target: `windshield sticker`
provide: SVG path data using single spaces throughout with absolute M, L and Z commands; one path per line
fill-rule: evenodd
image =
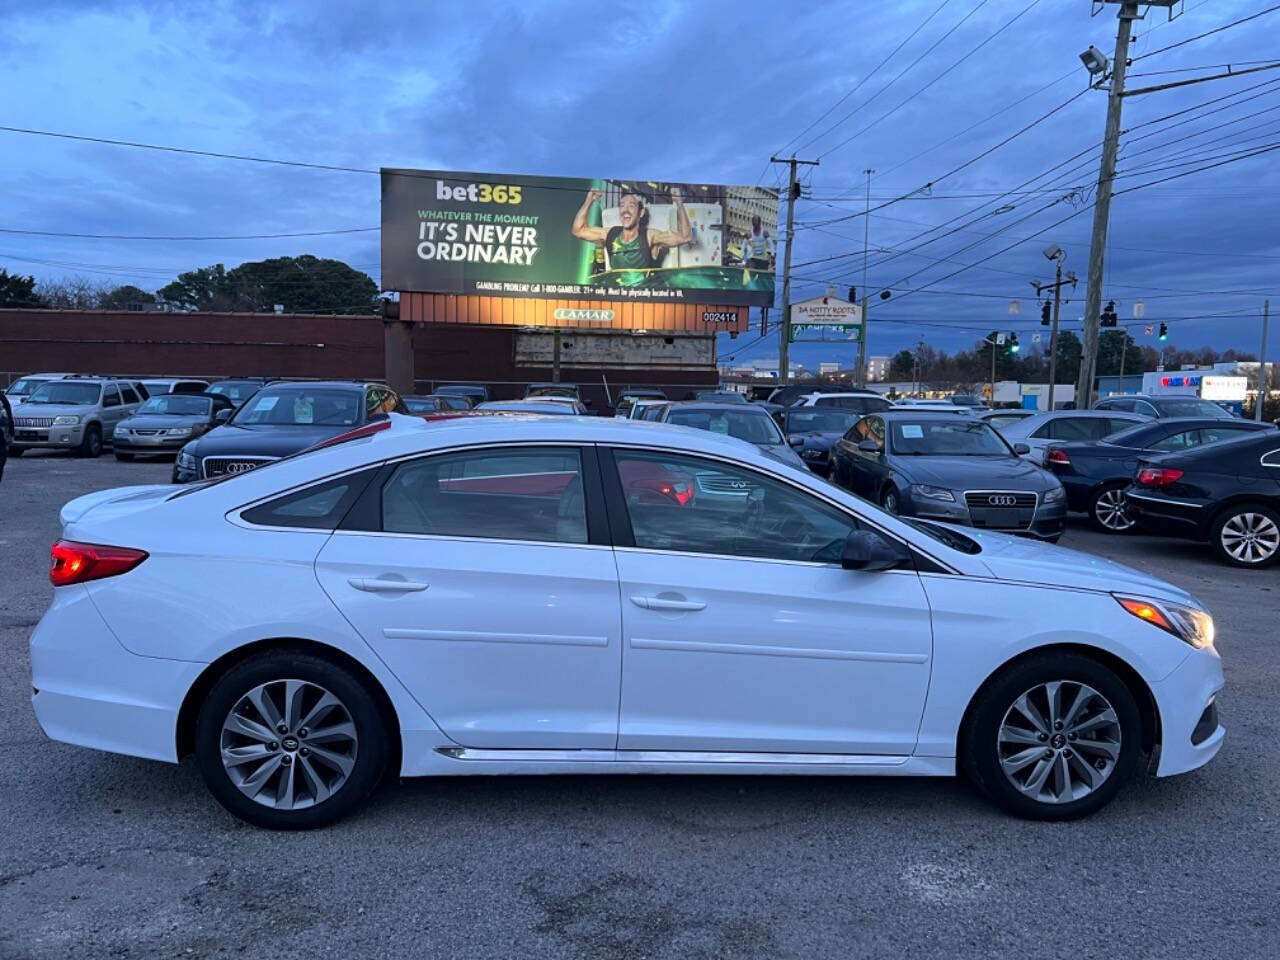
M 920 425 L 912 424 L 905 424 L 901 426 L 903 439 L 923 439 L 923 430 Z
M 255 410 L 263 412 L 272 410 L 276 405 L 280 397 L 276 396 L 261 397 L 255 406 Z

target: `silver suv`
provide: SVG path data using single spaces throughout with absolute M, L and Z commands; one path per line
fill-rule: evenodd
M 113 434 L 115 425 L 121 420 L 133 414 L 142 401 L 136 385 L 130 381 L 99 377 L 74 376 L 41 384 L 14 412 L 14 443 L 9 452 L 16 456 L 31 448 L 54 448 L 74 450 L 79 457 L 98 457 Z

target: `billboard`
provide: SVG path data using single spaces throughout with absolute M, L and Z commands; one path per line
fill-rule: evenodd
M 388 290 L 508 297 L 698 303 L 737 306 L 773 304 L 778 192 L 757 187 L 652 181 L 543 177 L 435 171 L 382 169 L 382 288 Z

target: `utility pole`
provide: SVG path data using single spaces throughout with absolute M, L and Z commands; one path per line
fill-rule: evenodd
M 1127 343 L 1129 336 L 1127 328 L 1121 327 L 1122 337 L 1122 352 L 1120 360 L 1118 387 L 1120 393 L 1124 393 L 1123 377 L 1127 348 Z
M 1056 271 L 1055 282 L 1050 285 L 1041 285 L 1038 281 L 1034 282 L 1037 296 L 1051 288 L 1054 294 L 1051 329 L 1047 409 L 1050 411 L 1054 410 L 1054 394 L 1056 379 L 1056 360 L 1057 356 L 1056 345 L 1058 334 L 1061 303 L 1061 290 L 1064 284 L 1076 285 L 1077 278 L 1074 272 L 1069 272 L 1065 280 L 1063 279 L 1062 265 L 1065 254 L 1055 243 L 1045 252 L 1054 254 L 1049 258 L 1056 262 Z
M 862 289 L 863 293 L 858 362 L 856 385 L 859 389 L 866 389 L 866 371 L 868 330 L 867 315 L 869 303 L 867 280 L 869 249 L 869 219 L 871 178 L 875 171 L 868 167 L 863 171 L 867 178 L 866 201 L 864 212 L 864 257 L 862 277 Z
M 820 162 L 797 160 L 794 154 L 786 160 L 771 156 L 770 163 L 787 163 L 789 167 L 786 228 L 785 235 L 786 249 L 784 257 L 782 322 L 780 333 L 779 364 L 779 385 L 789 384 L 789 348 L 791 337 L 791 304 L 790 300 L 791 264 L 794 235 L 794 206 L 799 190 L 797 175 L 798 164 L 817 166 Z
M 1258 388 L 1254 420 L 1260 422 L 1263 418 L 1263 409 L 1265 400 L 1269 395 L 1269 379 L 1266 358 L 1269 317 L 1269 299 L 1264 302 L 1261 351 L 1259 361 Z
M 1091 408 L 1098 344 L 1104 262 L 1117 157 L 1126 69 L 1134 19 L 1139 19 L 1139 3 L 1132 0 L 1119 0 L 1118 31 L 1112 70 L 1101 162 L 1094 213 L 1088 271 L 1084 323 L 1084 340 L 1077 389 L 1077 405 L 1082 409 Z

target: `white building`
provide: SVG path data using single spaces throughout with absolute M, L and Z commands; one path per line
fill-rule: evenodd
M 867 359 L 867 380 L 870 382 L 881 382 L 886 380 L 888 375 L 890 363 L 892 358 L 887 356 L 872 356 Z

